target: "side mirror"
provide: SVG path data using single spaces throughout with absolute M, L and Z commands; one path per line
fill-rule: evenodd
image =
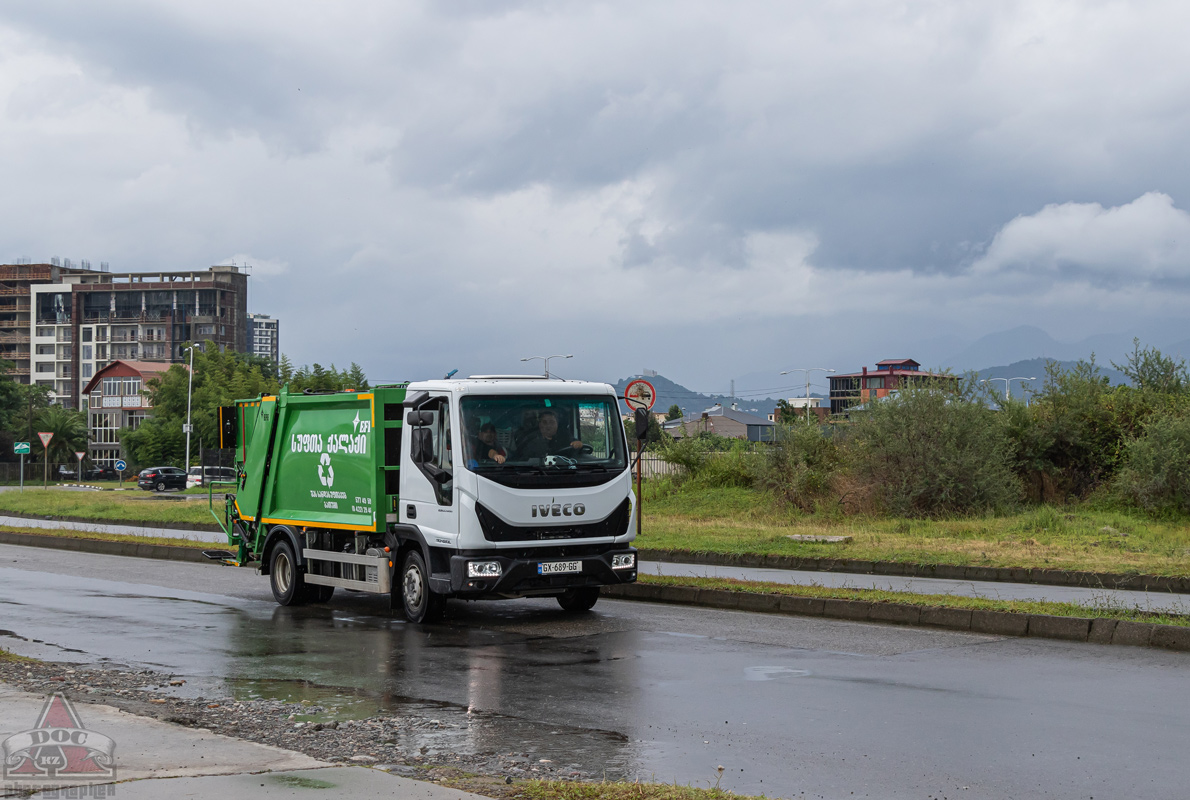
M 424 410 L 413 410 L 408 412 L 406 419 L 406 425 L 413 427 L 424 427 L 433 424 L 433 416 L 432 412 Z
M 650 419 L 649 410 L 642 408 L 636 408 L 634 411 L 634 424 L 637 441 L 643 441 L 647 438 Z
M 427 463 L 432 460 L 432 431 L 423 426 L 415 428 L 411 433 L 411 458 L 414 463 L 423 464 Z M 423 413 L 425 412 L 411 412 L 411 414 Z

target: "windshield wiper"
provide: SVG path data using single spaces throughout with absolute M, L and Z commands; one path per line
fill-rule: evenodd
M 608 468 L 606 466 L 598 464 L 587 464 L 581 463 L 577 465 L 579 470 L 595 472 L 609 472 Z

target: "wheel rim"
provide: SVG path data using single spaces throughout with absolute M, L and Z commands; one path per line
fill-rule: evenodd
M 419 608 L 422 602 L 424 588 L 420 570 L 414 565 L 410 565 L 406 570 L 403 582 L 403 591 L 406 604 L 411 608 Z
M 280 551 L 277 555 L 274 561 L 273 572 L 276 580 L 277 586 L 281 594 L 287 594 L 292 583 L 293 573 L 292 565 L 286 553 Z

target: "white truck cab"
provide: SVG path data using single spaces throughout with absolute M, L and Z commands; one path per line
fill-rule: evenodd
M 407 617 L 417 620 L 437 613 L 444 598 L 554 596 L 566 610 L 586 610 L 596 603 L 600 586 L 636 580 L 635 521 L 629 455 L 615 391 L 608 384 L 507 376 L 474 376 L 468 379 L 414 382 L 406 387 L 404 433 L 400 440 L 399 505 L 389 517 L 389 529 L 403 539 L 417 539 L 421 556 L 406 560 L 398 579 Z

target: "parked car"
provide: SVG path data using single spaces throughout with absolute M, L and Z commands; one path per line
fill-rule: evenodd
M 186 489 L 187 473 L 179 468 L 166 466 L 144 469 L 138 475 L 138 487 L 142 489 L 161 492 L 171 488 L 181 490 Z
M 83 479 L 88 481 L 105 480 L 119 480 L 118 474 L 113 468 L 106 466 L 93 466 L 82 469 Z M 72 480 L 78 477 L 78 469 L 61 464 L 58 468 L 58 475 L 60 480 Z
M 115 481 L 119 480 L 119 473 L 113 468 L 109 466 L 94 466 L 84 470 L 85 479 L 89 481 Z
M 234 481 L 237 477 L 236 469 L 229 467 L 219 467 L 209 466 L 205 467 L 190 467 L 188 472 L 187 487 L 204 485 L 206 481 Z

